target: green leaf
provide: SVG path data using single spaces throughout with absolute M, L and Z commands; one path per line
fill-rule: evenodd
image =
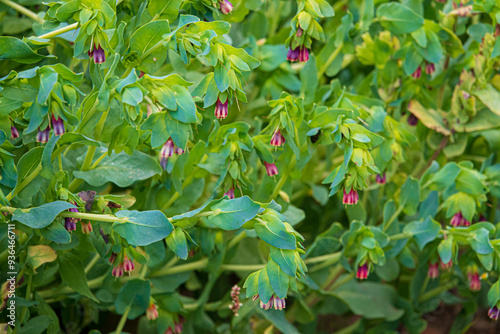
M 193 123 L 197 122 L 196 111 L 196 106 L 191 95 L 188 90 L 184 87 L 179 85 L 174 85 L 171 87 L 174 93 L 178 107 L 176 111 L 171 111 L 170 114 L 173 118 L 179 121 L 186 123 Z
M 170 249 L 179 257 L 184 260 L 186 260 L 188 255 L 188 249 L 186 237 L 184 232 L 182 228 L 175 228 L 174 232 L 169 235 L 166 239 L 167 244 Z
M 497 91 L 491 84 L 487 84 L 485 88 L 481 90 L 473 92 L 481 101 L 483 103 L 494 113 L 498 115 L 500 115 L 500 92 Z
M 152 21 L 140 27 L 132 36 L 130 40 L 130 46 L 131 50 L 137 52 L 139 56 L 143 55 L 159 42 L 162 40 L 162 36 L 170 32 L 169 22 L 166 20 L 155 20 L 157 21 Z M 141 63 L 138 67 L 138 69 L 151 74 L 155 73 L 163 64 L 167 56 L 168 48 L 162 45 L 149 54 Z
M 272 260 L 269 260 L 266 269 L 271 285 L 274 291 L 276 296 L 280 298 L 285 298 L 287 294 L 288 290 L 288 284 L 290 276 L 286 275 L 280 268 L 277 263 Z
M 476 253 L 485 255 L 493 252 L 494 250 L 489 239 L 489 232 L 486 228 L 482 227 L 481 228 L 470 231 L 471 238 L 469 239 L 469 243 L 472 248 Z
M 52 223 L 58 214 L 70 208 L 74 208 L 74 205 L 67 202 L 59 201 L 55 201 L 57 202 L 47 203 L 42 205 L 42 206 L 29 209 L 27 212 L 22 212 L 20 208 L 14 211 L 12 219 L 33 228 L 38 229 L 45 227 Z
M 376 14 L 380 21 L 383 27 L 395 34 L 401 34 L 410 33 L 422 27 L 424 23 L 424 19 L 419 15 L 401 3 L 395 2 L 391 2 L 380 5 L 377 9 Z
M 344 230 L 340 223 L 333 223 L 327 230 L 317 235 L 317 236 L 313 243 L 307 250 L 307 255 L 315 257 L 323 255 L 330 254 L 338 250 L 341 246 L 340 238 Z
M 83 171 L 74 171 L 73 175 L 78 178 L 82 179 L 93 186 L 102 186 L 108 182 L 112 182 L 121 187 L 127 187 L 137 181 L 147 179 L 157 174 L 162 174 L 162 169 L 157 161 L 151 157 L 139 151 L 135 151 L 132 155 L 128 155 L 124 152 L 117 154 L 113 153 L 102 160 L 97 167 L 91 170 Z
M 243 286 L 246 290 L 246 298 L 252 298 L 253 296 L 258 294 L 258 287 L 259 275 L 261 271 L 261 270 L 258 271 L 253 273 L 248 276 Z
M 71 253 L 65 253 L 59 257 L 59 269 L 60 275 L 64 283 L 77 292 L 99 303 L 97 299 L 92 293 L 88 286 L 86 275 L 82 264 L 79 258 L 75 255 Z
M 276 262 L 284 273 L 292 277 L 296 276 L 297 265 L 295 261 L 295 252 L 292 250 L 281 249 L 271 246 L 270 247 L 270 256 L 273 261 Z
M 409 215 L 412 215 L 416 213 L 420 200 L 420 188 L 418 180 L 414 179 L 413 177 L 409 177 L 403 185 L 401 189 L 401 193 L 400 197 L 401 203 L 404 207 L 404 212 Z
M 426 244 L 434 240 L 437 236 L 441 228 L 440 224 L 435 221 L 428 216 L 424 221 L 415 221 L 408 224 L 404 227 L 403 232 L 409 234 L 413 236 L 419 248 L 422 250 Z
M 453 249 L 453 241 L 452 237 L 448 237 L 448 238 L 441 241 L 438 247 L 438 251 L 439 255 L 440 258 L 443 263 L 450 263 L 448 262 L 452 259 Z
M 283 222 L 276 217 L 272 216 L 268 216 L 267 221 L 258 223 L 254 225 L 255 230 L 260 239 L 273 246 L 282 249 L 295 249 L 296 247 L 295 242 L 296 244 L 295 236 L 287 231 Z
M 143 93 L 140 88 L 136 87 L 126 87 L 123 92 L 122 97 L 122 102 L 123 102 L 132 106 L 137 106 L 143 99 Z
M 454 183 L 456 178 L 460 172 L 460 166 L 453 162 L 448 163 L 430 178 L 426 186 L 428 186 L 433 190 L 443 190 L 450 186 Z
M 128 281 L 120 290 L 114 304 L 116 312 L 119 314 L 123 314 L 129 305 L 132 306 L 128 315 L 128 319 L 134 319 L 144 314 L 149 306 L 150 300 L 150 281 L 139 279 L 133 279 L 135 280 Z
M 161 211 L 135 211 L 122 210 L 116 213 L 117 218 L 127 218 L 128 222 L 115 222 L 113 225 L 113 229 L 121 236 L 126 239 L 128 243 L 132 245 L 143 246 L 151 244 L 168 236 L 173 230 L 173 226 Z
M 500 299 L 500 280 L 497 280 L 497 282 L 491 286 L 487 296 L 488 302 L 491 308 L 492 307 L 496 306 L 496 305 Z
M 62 244 L 66 244 L 71 242 L 71 237 L 67 230 L 61 225 L 63 224 L 55 223 L 41 229 L 41 233 L 44 238 L 57 243 Z
M 58 79 L 58 73 L 50 68 L 45 67 L 40 70 L 40 81 L 39 92 L 37 98 L 37 102 L 42 105 L 46 105 L 47 100 L 55 85 Z
M 47 245 L 36 245 L 32 246 L 28 246 L 27 257 L 26 261 L 34 270 L 41 266 L 42 264 L 55 261 L 57 259 L 57 255 L 56 251 Z
M 47 57 L 36 53 L 29 47 L 27 43 L 14 37 L 0 36 L 0 60 L 12 60 L 20 63 L 29 64 L 35 63 Z
M 224 200 L 211 206 L 210 209 L 216 212 L 215 214 L 208 217 L 209 222 L 224 230 L 234 230 L 239 228 L 248 221 L 254 218 L 261 208 L 260 205 L 251 200 L 248 196 L 244 196 L 230 200 Z
M 333 295 L 339 298 L 347 304 L 354 314 L 360 315 L 367 319 L 376 319 L 381 318 L 391 322 L 401 318 L 405 311 L 396 307 L 398 297 L 396 292 L 392 286 L 371 282 L 365 282 L 361 283 L 351 280 L 334 291 Z
M 258 289 L 260 300 L 265 303 L 267 303 L 270 299 L 274 293 L 267 271 L 267 266 L 260 271 L 260 273 L 258 279 Z
M 21 327 L 18 332 L 20 334 L 40 334 L 44 332 L 53 322 L 52 318 L 46 315 L 42 315 L 31 318 L 23 327 Z

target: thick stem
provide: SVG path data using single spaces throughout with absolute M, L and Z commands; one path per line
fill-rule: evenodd
M 331 53 L 327 60 L 323 65 L 318 72 L 318 78 L 319 78 L 325 73 L 328 68 L 338 55 L 342 49 L 343 45 L 343 41 L 334 51 L 335 52 Z
M 81 168 L 81 171 L 85 171 L 90 169 L 95 152 L 97 147 L 95 146 L 89 146 L 86 156 Z M 74 192 L 77 190 L 79 186 L 83 183 L 82 179 L 75 178 L 71 183 L 68 188 L 69 191 Z
M 13 198 L 23 189 L 32 181 L 33 181 L 42 169 L 42 165 L 40 164 L 39 166 L 18 185 L 15 187 L 13 191 L 6 196 L 6 199 L 9 201 Z
M 44 23 L 44 20 L 37 15 L 37 14 L 26 8 L 12 1 L 8 0 L 0 0 L 0 2 L 1 2 L 17 11 L 39 23 Z
M 77 22 L 64 27 L 60 28 L 48 33 L 38 36 L 38 38 L 43 39 L 49 39 L 57 36 L 72 30 L 76 29 L 78 26 L 78 22 Z

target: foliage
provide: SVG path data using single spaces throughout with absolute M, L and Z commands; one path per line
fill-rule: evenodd
M 116 327 L 115 333 L 335 332 L 423 332 L 429 325 L 427 316 L 441 305 L 460 304 L 461 314 L 444 331 L 465 332 L 477 317 L 497 319 L 500 312 L 500 230 L 498 208 L 500 173 L 500 5 L 492 0 L 455 1 L 235 0 L 149 0 L 62 0 L 53 2 L 0 0 L 0 212 L 1 273 L 3 310 L 15 299 L 17 311 L 8 333 L 107 332 L 104 321 Z M 348 325 L 323 323 L 339 317 L 359 316 Z

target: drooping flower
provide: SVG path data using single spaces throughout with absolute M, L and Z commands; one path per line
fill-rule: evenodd
M 367 279 L 369 274 L 369 266 L 367 262 L 362 265 L 358 266 L 358 268 L 356 274 L 356 278 L 360 279 L 361 280 Z
M 299 60 L 300 48 L 298 47 L 294 49 L 289 48 L 287 55 L 287 60 L 293 62 L 295 62 Z
M 173 156 L 174 152 L 175 145 L 172 139 L 170 137 L 165 143 L 162 148 L 160 152 L 160 155 L 163 157 L 167 158 Z
M 111 255 L 108 260 L 110 264 L 113 264 L 117 256 L 117 254 L 113 252 L 112 251 Z
M 185 321 L 183 317 L 179 315 L 178 320 L 179 321 L 175 322 L 175 327 L 174 329 L 175 333 L 179 334 L 182 333 L 183 327 L 183 325 L 184 321 Z
M 59 136 L 65 133 L 64 121 L 58 115 L 57 120 L 53 114 L 52 116 L 52 127 L 54 131 L 54 135 Z
M 112 276 L 116 277 L 117 278 L 122 276 L 124 271 L 123 264 L 124 263 L 120 263 L 112 269 Z
M 422 71 L 420 66 L 413 72 L 412 77 L 415 79 L 419 79 L 421 77 Z
M 278 170 L 275 164 L 274 163 L 270 163 L 264 162 L 266 170 L 268 176 L 272 177 L 276 175 L 278 175 Z
M 233 6 L 231 2 L 227 0 L 221 0 L 220 2 L 219 0 L 220 9 L 223 14 L 226 15 L 232 12 L 233 10 Z
M 161 156 L 160 157 L 160 164 L 163 170 L 167 170 L 166 169 L 168 161 L 168 158 Z
M 82 221 L 81 224 L 82 229 L 82 233 L 87 234 L 88 234 L 93 231 L 92 224 L 90 222 L 86 223 Z
M 470 270 L 467 272 L 467 276 L 469 283 L 469 289 L 472 291 L 478 291 L 481 289 L 481 285 L 479 273 L 478 273 L 477 269 L 473 268 L 475 269 Z
M 309 49 L 308 49 L 304 47 L 303 46 L 300 50 L 299 55 L 299 62 L 307 62 L 309 59 Z
M 426 63 L 425 68 L 425 70 L 426 74 L 431 75 L 435 72 L 435 64 L 433 63 Z
M 228 100 L 225 101 L 227 102 L 222 103 L 219 98 L 217 101 L 214 113 L 215 117 L 220 120 L 225 119 L 228 115 Z
M 439 275 L 439 269 L 437 261 L 436 263 L 429 263 L 427 276 L 432 279 L 434 279 L 438 277 Z
M 13 125 L 11 127 L 11 139 L 15 139 L 19 137 L 19 132 L 17 128 Z
M 233 199 L 235 198 L 234 191 L 234 187 L 231 187 L 228 191 L 224 193 L 224 196 L 228 196 L 230 198 L 228 199 Z
M 466 227 L 470 226 L 470 221 L 469 221 L 464 217 L 463 216 L 461 212 L 458 212 L 452 217 L 450 221 L 450 225 L 454 227 L 459 227 L 463 226 Z
M 418 123 L 418 119 L 415 115 L 414 116 L 411 112 L 408 117 L 407 122 L 410 126 L 416 126 Z
M 344 189 L 343 200 L 343 204 L 352 205 L 357 204 L 359 199 L 359 198 L 358 194 L 356 190 L 352 188 L 349 193 L 346 193 L 345 187 Z
M 94 48 L 88 52 L 89 58 L 93 58 L 95 64 L 101 64 L 105 62 L 106 58 L 104 49 L 99 45 L 101 44 L 96 44 L 98 45 L 94 45 Z
M 175 154 L 180 155 L 184 154 L 185 153 L 184 149 L 181 148 L 176 146 L 174 152 Z
M 448 263 L 444 263 L 443 261 L 440 261 L 440 267 L 444 270 L 446 270 L 452 267 L 453 263 L 451 259 Z
M 385 184 L 386 182 L 386 177 L 385 173 L 380 175 L 381 174 L 376 175 L 376 179 L 375 180 L 377 184 Z
M 132 260 L 125 255 L 124 256 L 123 267 L 125 272 L 130 272 L 134 270 L 134 264 Z
M 49 141 L 50 135 L 50 128 L 48 125 L 47 128 L 45 130 L 41 130 L 39 129 L 37 134 L 36 137 L 36 141 L 40 143 L 46 143 Z
M 260 302 L 260 307 L 265 310 L 270 310 L 273 306 L 275 310 L 281 310 L 285 308 L 286 306 L 286 302 L 284 298 L 280 298 L 277 296 L 273 294 L 269 300 L 265 304 L 261 299 Z M 260 298 L 258 294 L 252 297 L 254 301 Z
M 239 308 L 243 305 L 240 301 L 239 298 L 240 291 L 241 289 L 238 285 L 234 285 L 231 290 L 231 294 L 232 304 L 229 305 L 229 309 L 234 313 L 234 316 L 238 316 L 239 315 L 238 312 Z
M 489 318 L 496 321 L 498 318 L 500 314 L 500 311 L 497 306 L 493 306 L 495 307 L 490 308 L 488 312 L 488 314 Z
M 74 218 L 66 217 L 65 218 L 65 229 L 69 232 L 76 230 L 76 220 Z
M 271 139 L 270 144 L 272 146 L 280 147 L 281 146 L 284 144 L 286 139 L 285 138 L 281 133 L 279 129 L 277 129 L 274 133 Z
M 154 320 L 158 318 L 158 310 L 155 304 L 151 301 L 148 308 L 147 307 L 146 316 L 148 320 Z

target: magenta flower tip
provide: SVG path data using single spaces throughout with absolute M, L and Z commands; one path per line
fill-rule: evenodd
M 278 175 L 278 170 L 275 164 L 274 163 L 270 163 L 264 162 L 264 163 L 268 176 L 272 177 L 276 175 Z
M 227 99 L 225 103 L 223 103 L 219 100 L 221 99 L 217 99 L 217 101 L 215 109 L 214 114 L 217 119 L 221 120 L 225 119 L 228 115 L 228 101 Z

